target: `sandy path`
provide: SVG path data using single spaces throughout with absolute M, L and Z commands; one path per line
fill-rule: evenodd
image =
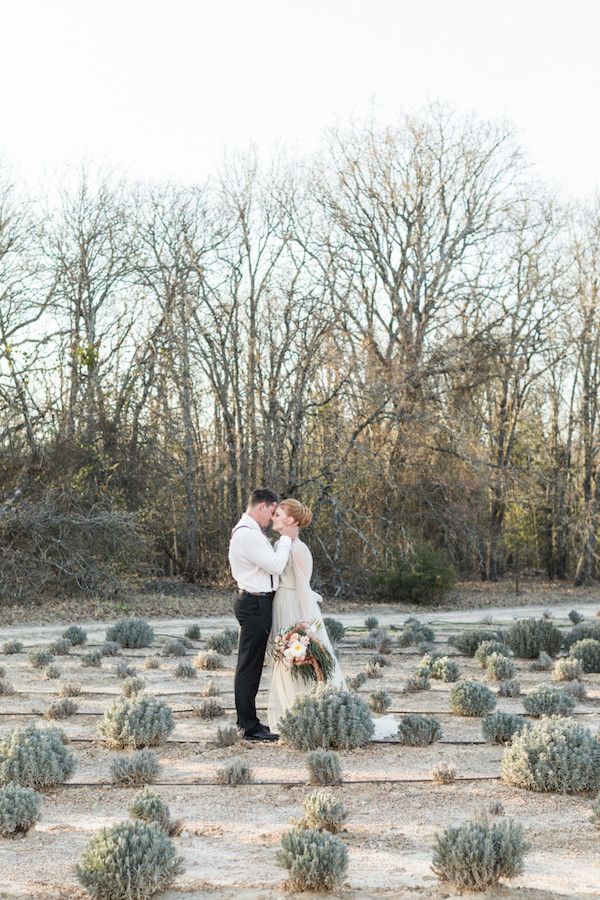
M 465 610 L 430 611 L 424 610 L 416 615 L 425 622 L 454 626 L 464 623 L 473 624 L 480 623 L 483 618 L 491 618 L 495 624 L 507 623 L 516 618 L 541 617 L 547 606 L 540 603 L 520 606 L 489 606 Z M 233 615 L 187 618 L 151 618 L 151 623 L 157 634 L 178 635 L 189 625 L 198 623 L 204 635 L 212 634 L 226 627 L 235 627 L 237 623 Z M 62 634 L 66 624 L 41 626 L 28 624 L 0 627 L 0 642 L 14 637 L 29 646 L 54 640 Z M 566 619 L 569 610 L 575 609 L 589 619 L 593 618 L 600 609 L 600 593 L 585 603 L 569 601 L 552 605 L 551 612 L 554 619 Z M 98 643 L 104 640 L 107 627 L 116 620 L 108 620 L 104 622 L 90 621 L 78 621 L 78 625 L 88 632 L 89 641 Z M 401 626 L 409 614 L 393 609 L 375 612 L 381 627 Z M 365 612 L 327 613 L 340 620 L 347 627 L 360 627 L 364 625 Z

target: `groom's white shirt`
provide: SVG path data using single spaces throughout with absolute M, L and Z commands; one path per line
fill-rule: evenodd
M 254 593 L 262 593 L 278 589 L 279 577 L 288 562 L 292 541 L 289 536 L 281 536 L 275 550 L 256 521 L 245 512 L 233 530 L 229 548 L 229 560 L 232 573 L 239 589 Z

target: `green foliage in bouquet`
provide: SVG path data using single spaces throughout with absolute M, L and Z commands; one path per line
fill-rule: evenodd
M 291 627 L 283 629 L 277 636 L 274 643 L 272 654 L 275 661 L 289 667 L 290 673 L 296 679 L 300 678 L 307 682 L 329 681 L 334 670 L 334 658 L 325 645 L 313 635 L 314 629 L 303 623 L 297 623 Z M 291 663 L 287 656 L 288 649 L 293 650 L 295 646 L 299 649 L 296 655 L 297 662 Z M 304 647 L 302 643 L 302 638 L 309 638 L 309 642 L 305 647 L 304 661 L 300 660 L 298 655 Z M 320 678 L 316 670 L 320 670 Z

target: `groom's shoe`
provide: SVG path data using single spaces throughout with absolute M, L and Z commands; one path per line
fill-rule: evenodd
M 244 736 L 245 739 L 251 741 L 257 741 L 270 742 L 277 741 L 279 736 L 268 731 L 261 727 L 257 729 L 251 733 L 246 733 Z

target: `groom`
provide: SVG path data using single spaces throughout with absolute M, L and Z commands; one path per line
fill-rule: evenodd
M 280 499 L 272 490 L 260 488 L 253 491 L 249 498 L 247 510 L 233 529 L 229 549 L 229 560 L 232 574 L 239 588 L 235 604 L 235 614 L 240 626 L 240 634 L 234 688 L 238 727 L 244 730 L 245 739 L 256 741 L 274 741 L 279 738 L 258 720 L 256 710 L 256 701 L 272 619 L 272 602 L 282 572 L 287 564 L 293 539 L 298 536 L 299 530 L 296 524 L 282 530 L 277 550 L 273 549 L 265 534 Z

